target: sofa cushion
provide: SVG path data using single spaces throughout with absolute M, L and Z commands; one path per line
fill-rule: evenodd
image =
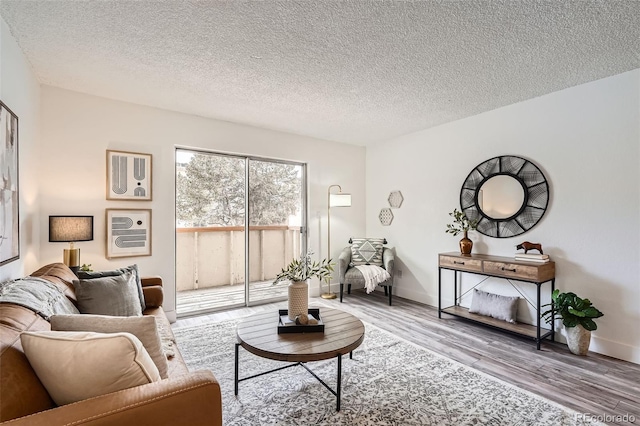
M 383 266 L 383 261 L 382 257 L 383 251 L 383 245 L 385 242 L 385 238 L 351 238 L 352 243 L 351 248 L 352 255 L 351 260 L 351 266 L 364 265 L 370 265 Z
M 142 312 L 136 276 L 137 274 L 133 271 L 128 271 L 118 275 L 89 279 L 82 279 L 74 281 L 79 312 L 85 314 L 91 314 L 121 316 L 141 316 Z
M 110 277 L 119 276 L 129 272 L 135 273 L 138 295 L 139 299 L 142 313 L 145 309 L 145 297 L 142 288 L 141 279 L 137 265 L 138 264 L 134 264 L 124 268 L 121 268 L 109 271 L 78 271 L 78 278 L 81 279 L 88 280 L 98 278 Z
M 31 365 L 56 404 L 62 405 L 160 380 L 158 370 L 140 341 L 130 333 L 117 333 L 109 334 L 86 332 L 71 332 L 43 331 L 21 333 L 21 340 L 24 351 Z
M 167 378 L 167 362 L 158 330 L 155 316 L 129 317 L 97 315 L 87 315 L 55 315 L 50 318 L 51 328 L 54 331 L 86 331 L 102 333 L 113 333 L 124 332 L 131 333 L 139 339 L 151 357 L 159 372 L 161 378 Z
M 156 319 L 158 329 L 163 345 L 163 349 L 167 355 L 168 373 L 169 378 L 177 377 L 188 373 L 189 371 L 184 360 L 181 355 L 180 351 L 175 342 L 175 337 L 171 328 L 171 324 L 162 307 L 156 308 L 146 308 L 144 315 L 153 315 Z

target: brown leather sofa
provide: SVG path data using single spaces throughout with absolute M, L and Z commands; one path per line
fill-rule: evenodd
M 50 426 L 59 425 L 186 425 L 194 426 L 205 425 L 222 425 L 222 408 L 220 385 L 210 371 L 189 372 L 179 351 L 175 349 L 175 357 L 168 360 L 169 368 L 168 379 L 100 396 L 58 407 L 54 403 L 24 355 L 20 341 L 20 332 L 25 331 L 50 330 L 50 323 L 29 309 L 11 303 L 0 303 L 0 422 L 12 425 Z M 158 322 L 164 322 L 167 330 L 171 328 L 162 308 L 163 296 L 162 279 L 158 277 L 142 278 L 143 291 L 147 307 L 143 315 L 154 315 Z M 75 295 L 72 282 L 76 275 L 63 264 L 59 263 L 46 266 L 30 275 L 48 280 L 63 289 L 68 298 L 75 302 Z

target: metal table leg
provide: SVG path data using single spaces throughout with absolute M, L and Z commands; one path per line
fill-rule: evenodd
M 337 390 L 336 394 L 337 400 L 337 406 L 336 411 L 340 412 L 341 404 L 341 379 L 342 359 L 342 355 L 338 355 L 337 358 L 338 363 L 337 370 Z
M 438 270 L 438 318 L 441 318 L 441 280 L 442 268 L 439 267 Z
M 456 271 L 454 271 L 454 305 L 458 306 L 459 305 L 458 300 L 458 272 Z
M 238 394 L 239 374 L 239 348 L 240 344 L 236 343 L 235 346 L 235 370 L 234 391 L 236 397 Z
M 239 378 L 239 350 L 240 344 L 235 344 L 235 369 L 234 390 L 236 397 L 238 393 L 239 382 L 251 379 L 271 373 L 300 365 L 307 370 L 312 375 L 328 390 L 336 397 L 336 411 L 340 411 L 341 405 L 341 388 L 342 366 L 342 355 L 337 355 L 337 385 L 336 390 L 331 389 L 326 383 L 302 362 L 298 362 L 247 377 Z M 352 352 L 350 352 L 350 357 L 352 357 Z
M 551 317 L 552 317 L 551 326 L 552 333 L 551 336 L 551 341 L 554 342 L 555 340 L 555 320 L 553 319 L 554 315 L 554 313 L 552 310 Z M 555 289 L 555 276 L 551 281 L 551 293 L 552 295 Z M 553 305 L 553 301 L 551 301 L 552 303 L 552 309 L 555 310 L 555 306 Z
M 536 336 L 537 350 L 540 350 L 541 342 L 540 335 L 541 337 L 541 331 L 540 320 L 541 322 L 540 313 L 540 301 L 541 285 L 539 282 L 537 285 L 537 298 L 536 315 L 537 319 L 536 324 L 537 325 L 536 329 L 537 333 Z

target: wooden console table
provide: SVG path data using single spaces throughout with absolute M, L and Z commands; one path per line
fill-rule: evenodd
M 551 281 L 551 293 L 555 288 L 555 262 L 544 263 L 521 261 L 517 261 L 512 258 L 478 254 L 464 255 L 457 252 L 439 253 L 438 270 L 438 315 L 440 319 L 443 312 L 466 320 L 514 334 L 530 338 L 535 341 L 539 351 L 541 341 L 548 337 L 554 342 L 555 328 L 554 321 L 551 325 L 551 330 L 541 328 L 541 314 L 540 297 L 542 284 Z M 486 277 L 496 277 L 505 279 L 513 285 L 509 280 L 513 280 L 535 284 L 537 288 L 537 295 L 535 305 L 521 293 L 518 288 L 514 286 L 526 301 L 537 310 L 536 324 L 532 325 L 517 323 L 513 324 L 487 316 L 470 313 L 468 309 L 459 305 L 462 295 L 458 296 L 458 276 L 461 272 L 482 275 Z M 442 269 L 454 271 L 454 305 L 442 309 Z M 484 280 L 472 287 L 473 288 L 481 284 Z

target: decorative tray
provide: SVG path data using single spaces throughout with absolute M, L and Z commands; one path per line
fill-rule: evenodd
M 288 309 L 283 309 L 279 310 L 278 334 L 295 333 L 303 333 L 320 332 L 324 333 L 324 329 L 325 327 L 320 315 L 320 309 L 312 308 L 308 310 L 309 316 L 318 320 L 318 324 L 308 325 L 299 325 L 288 318 Z

